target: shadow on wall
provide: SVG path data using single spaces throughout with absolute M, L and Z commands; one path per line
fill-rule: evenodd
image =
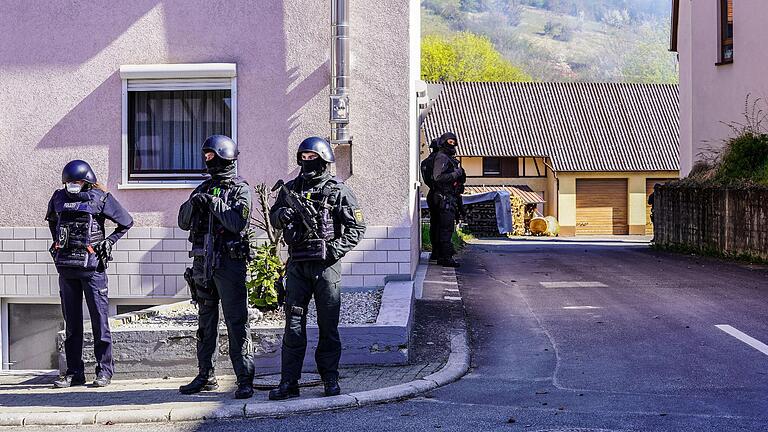
M 267 2 L 257 5 L 237 0 L 210 1 L 196 0 L 181 2 L 140 0 L 120 3 L 119 9 L 91 1 L 62 4 L 57 1 L 31 2 L 12 0 L 13 5 L 5 8 L 9 13 L 0 14 L 0 25 L 19 32 L 0 38 L 0 64 L 54 66 L 71 65 L 74 69 L 87 62 L 112 43 L 127 44 L 143 44 L 142 40 L 120 40 L 120 36 L 137 20 L 158 5 L 162 6 L 164 22 L 165 47 L 148 46 L 141 60 L 130 56 L 115 59 L 114 72 L 92 92 L 86 96 L 43 136 L 36 146 L 40 149 L 71 147 L 83 154 L 71 154 L 66 157 L 89 159 L 88 148 L 108 147 L 108 166 L 94 166 L 110 190 L 116 190 L 121 178 L 121 85 L 118 70 L 120 64 L 156 62 L 160 63 L 235 62 L 238 68 L 238 139 L 241 149 L 241 174 L 253 184 L 262 182 L 271 183 L 297 171 L 291 157 L 286 157 L 286 144 L 292 132 L 302 124 L 300 109 L 328 88 L 329 72 L 328 60 L 320 64 L 299 83 L 298 68 L 286 69 L 286 38 L 284 32 L 283 2 Z M 155 212 L 176 206 L 186 198 L 189 191 L 164 191 L 163 195 L 152 191 L 120 191 L 120 200 L 131 212 Z M 165 211 L 163 224 L 175 225 L 175 215 Z M 297 143 L 288 143 L 288 148 L 293 148 Z M 324 136 L 327 130 L 316 132 Z
M 73 2 L 50 1 L 4 0 L 0 18 L 0 64 L 25 66 L 40 65 L 70 66 L 76 67 L 94 56 L 114 41 L 142 16 L 162 2 L 158 0 L 134 0 L 120 3 L 119 11 L 111 4 L 94 0 Z

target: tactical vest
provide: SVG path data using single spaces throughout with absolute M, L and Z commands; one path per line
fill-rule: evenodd
M 203 248 L 204 236 L 208 231 L 210 222 L 211 233 L 214 237 L 214 249 L 217 255 L 227 252 L 230 257 L 240 259 L 254 259 L 254 252 L 250 247 L 251 238 L 254 234 L 249 222 L 241 233 L 233 233 L 223 227 L 217 218 L 211 216 L 209 211 L 196 213 L 190 230 L 189 241 L 193 244 L 190 253 L 190 257 L 199 256 Z M 207 184 L 204 183 L 198 192 L 204 192 L 220 198 L 229 206 L 235 204 L 230 198 L 230 194 L 236 187 L 249 184 L 244 179 L 238 176 L 230 180 L 225 180 L 215 184 L 209 180 Z
M 81 200 L 64 193 L 59 193 L 54 201 L 54 210 L 57 214 L 58 220 L 56 230 L 56 250 L 54 258 L 55 265 L 59 267 L 79 268 L 85 270 L 97 270 L 99 260 L 93 249 L 92 245 L 105 239 L 105 234 L 103 226 L 94 216 L 100 214 L 108 195 L 104 194 L 100 198 L 89 194 L 90 200 Z
M 285 238 L 289 248 L 289 254 L 294 261 L 313 261 L 326 259 L 326 243 L 341 237 L 341 225 L 336 223 L 333 217 L 332 210 L 336 203 L 335 189 L 338 183 L 335 179 L 329 179 L 320 187 L 307 192 L 301 192 L 296 181 L 291 187 L 293 191 L 310 200 L 307 204 L 312 206 L 316 213 L 316 231 L 312 233 L 306 233 L 303 224 L 295 223 L 286 228 Z

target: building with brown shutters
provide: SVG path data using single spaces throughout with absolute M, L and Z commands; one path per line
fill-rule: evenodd
M 458 154 L 468 175 L 468 186 L 507 189 L 511 187 L 528 188 L 541 196 L 544 203 L 540 208 L 545 215 L 555 216 L 561 224 L 561 235 L 640 235 L 652 233 L 647 199 L 655 184 L 679 177 L 679 108 L 678 87 L 674 85 L 621 84 L 611 83 L 471 83 L 453 82 L 430 86 L 435 94 L 422 128 L 422 157 L 426 156 L 428 142 L 446 131 L 454 131 L 459 137 Z

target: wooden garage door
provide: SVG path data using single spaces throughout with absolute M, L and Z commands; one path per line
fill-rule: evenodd
M 626 179 L 576 179 L 576 216 L 577 222 L 576 235 L 625 235 L 629 234 L 628 219 L 628 196 Z
M 678 179 L 646 179 L 646 203 L 647 204 L 647 198 L 653 191 L 656 183 L 662 184 Z M 651 206 L 646 205 L 646 229 L 645 230 L 646 235 L 653 235 L 653 226 L 650 219 L 651 210 Z

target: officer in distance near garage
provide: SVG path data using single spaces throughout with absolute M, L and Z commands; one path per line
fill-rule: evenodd
M 238 387 L 234 396 L 239 399 L 252 397 L 254 370 L 248 318 L 246 279 L 246 262 L 253 257 L 249 241 L 251 231 L 249 227 L 252 196 L 250 185 L 236 175 L 237 144 L 231 139 L 222 135 L 212 135 L 204 142 L 202 150 L 207 172 L 212 176 L 193 191 L 190 197 L 180 208 L 178 222 L 181 229 L 190 231 L 189 239 L 192 244 L 193 267 L 185 272 L 192 296 L 198 307 L 197 353 L 199 373 L 191 383 L 180 387 L 181 394 L 190 394 L 218 389 L 218 384 L 214 372 L 217 352 L 219 312 L 220 300 L 228 332 L 229 353 L 237 379 Z
M 272 224 L 283 230 L 289 253 L 285 283 L 286 298 L 285 302 L 286 324 L 282 348 L 282 372 L 279 387 L 269 392 L 269 400 L 280 400 L 299 396 L 299 382 L 307 344 L 306 328 L 307 308 L 312 295 L 315 299 L 319 337 L 315 358 L 324 386 L 325 396 L 339 395 L 338 368 L 341 352 L 341 344 L 338 330 L 340 303 L 341 258 L 358 244 L 365 232 L 363 215 L 351 190 L 331 175 L 329 167 L 335 160 L 330 144 L 324 138 L 310 137 L 301 142 L 297 152 L 297 162 L 301 168 L 299 176 L 285 185 L 280 180 L 277 185 L 281 190 L 269 213 Z
M 65 349 L 67 368 L 65 375 L 54 381 L 54 387 L 63 388 L 85 384 L 85 372 L 82 358 L 83 340 L 83 322 L 82 303 L 84 295 L 89 312 L 93 332 L 96 363 L 96 378 L 92 385 L 101 388 L 110 384 L 113 372 L 112 340 L 108 320 L 109 305 L 106 269 L 111 256 L 112 246 L 133 226 L 133 220 L 113 196 L 103 189 L 89 164 L 81 160 L 74 160 L 65 165 L 62 174 L 62 182 L 66 187 L 55 191 L 49 203 L 46 216 L 53 239 L 50 251 L 59 274 L 60 296 L 66 331 Z M 107 237 L 105 230 L 105 219 L 117 224 L 116 229 Z

